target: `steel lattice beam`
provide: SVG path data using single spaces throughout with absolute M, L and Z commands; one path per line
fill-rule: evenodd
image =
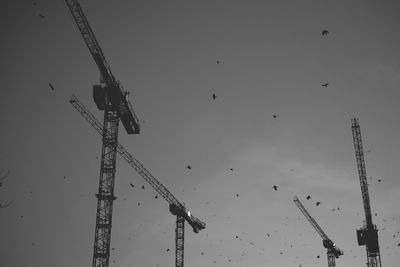
M 359 177 L 362 196 L 364 210 L 365 216 L 364 226 L 360 229 L 357 230 L 357 234 L 358 244 L 361 246 L 366 244 L 367 263 L 368 267 L 381 267 L 381 261 L 378 238 L 378 231 L 376 227 L 372 221 L 371 209 L 369 196 L 368 187 L 367 177 L 362 143 L 360 126 L 357 118 L 351 118 L 352 129 L 352 133 Z
M 96 195 L 97 199 L 97 206 L 96 219 L 95 236 L 92 267 L 107 267 L 109 264 L 112 218 L 113 202 L 115 198 L 114 193 L 115 171 L 116 163 L 118 130 L 119 120 L 117 111 L 113 110 L 111 103 L 108 103 L 105 109 L 104 116 L 104 122 L 102 144 L 101 164 L 100 173 L 98 192 Z
M 175 231 L 176 243 L 176 248 L 175 252 L 176 260 L 176 267 L 183 267 L 184 263 L 184 219 L 183 217 L 178 215 L 177 217 L 176 215 L 176 227 Z

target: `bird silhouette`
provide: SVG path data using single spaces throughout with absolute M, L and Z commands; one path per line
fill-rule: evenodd
M 316 206 L 318 206 L 322 203 L 318 201 L 317 203 L 316 201 Z
M 191 165 L 187 165 L 187 169 L 191 170 L 192 169 Z
M 134 188 L 134 184 L 130 183 L 130 185 L 133 189 Z
M 232 168 L 230 168 L 230 171 L 234 171 L 234 169 Z
M 216 63 L 219 64 L 220 62 L 221 61 L 217 60 Z
M 329 83 L 323 83 L 325 84 L 321 84 L 321 86 L 326 87 L 328 87 Z
M 277 114 L 276 116 L 274 113 L 273 118 L 277 118 Z
M 239 194 L 236 194 L 237 197 L 239 197 Z
M 213 100 L 215 100 L 217 96 L 216 95 L 214 92 L 212 95 Z
M 144 190 L 145 188 L 145 186 L 143 184 L 141 188 Z
M 41 14 L 39 14 L 39 17 L 43 19 L 44 17 L 45 19 L 45 15 Z
M 56 90 L 55 89 L 55 87 L 49 82 L 48 84 L 52 91 Z
M 311 196 L 309 194 L 306 198 L 307 200 L 311 199 Z
M 324 36 L 328 35 L 329 31 L 325 29 L 325 30 L 322 31 L 322 36 Z
M 278 188 L 278 186 L 274 185 L 273 187 L 276 192 Z

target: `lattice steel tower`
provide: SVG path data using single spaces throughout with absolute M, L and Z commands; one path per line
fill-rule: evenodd
M 116 198 L 114 194 L 114 189 L 118 135 L 119 119 L 123 124 L 125 129 L 128 134 L 138 134 L 140 130 L 139 122 L 128 99 L 129 92 L 125 91 L 119 81 L 114 77 L 102 51 L 90 26 L 77 0 L 65 0 L 65 1 L 80 32 L 100 72 L 100 85 L 93 86 L 93 98 L 99 110 L 104 110 L 104 119 L 102 131 L 102 146 L 100 174 L 98 192 L 96 195 L 97 199 L 96 226 L 95 231 L 94 249 L 92 267 L 108 267 L 109 263 L 113 202 Z
M 150 186 L 168 202 L 170 212 L 176 216 L 175 243 L 176 247 L 175 256 L 175 261 L 176 267 L 183 267 L 184 263 L 184 221 L 188 222 L 191 226 L 194 232 L 197 233 L 206 227 L 206 224 L 199 219 L 193 216 L 190 211 L 186 208 L 185 204 L 181 202 L 162 184 L 135 158 L 121 145 L 118 142 L 117 147 L 118 152 L 137 173 L 150 184 Z M 109 135 L 109 132 L 103 132 L 103 128 L 101 124 L 91 112 L 74 96 L 71 96 L 70 102 L 75 108 L 95 129 L 100 135 Z
M 357 230 L 357 238 L 359 246 L 366 245 L 367 261 L 367 267 L 381 267 L 381 260 L 378 239 L 378 231 L 376 225 L 373 224 L 372 219 L 369 195 L 368 190 L 368 185 L 365 164 L 363 150 L 360 127 L 359 123 L 357 118 L 351 119 L 352 127 L 352 132 L 354 144 L 360 183 L 362 196 L 365 215 L 365 218 L 363 227 Z

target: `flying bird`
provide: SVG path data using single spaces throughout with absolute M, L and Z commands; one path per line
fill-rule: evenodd
M 329 31 L 325 29 L 325 30 L 322 31 L 322 36 L 328 35 Z
M 55 87 L 49 82 L 48 84 L 52 91 L 56 90 L 55 89 Z
M 170 250 L 171 249 L 167 248 L 166 251 L 169 252 Z
M 133 189 L 134 188 L 134 184 L 130 183 L 130 185 Z
M 237 197 L 239 197 L 239 194 L 236 194 Z
M 217 96 L 216 95 L 214 92 L 212 95 L 213 100 L 215 100 Z
M 378 182 L 381 182 L 383 180 L 379 179 L 378 178 Z
M 145 188 L 145 186 L 143 184 L 141 188 L 144 190 Z
M 216 63 L 219 64 L 220 62 L 221 61 L 217 60 Z
M 321 84 L 321 86 L 326 87 L 328 87 L 329 83 L 323 83 L 325 84 Z
M 230 171 L 234 171 L 234 169 L 232 168 L 230 168 Z
M 309 194 L 306 198 L 307 200 L 311 199 L 311 196 Z
M 191 165 L 187 165 L 187 169 L 191 170 L 192 169 Z
M 153 198 L 158 199 L 158 195 L 154 195 L 156 196 Z
M 40 19 L 41 18 L 45 18 L 45 15 L 41 14 L 39 14 Z
M 317 203 L 316 201 L 316 206 L 318 206 L 322 203 L 318 201 Z
M 277 118 L 277 114 L 276 116 L 274 113 L 273 118 Z
M 278 186 L 274 185 L 273 187 L 276 192 L 278 188 Z

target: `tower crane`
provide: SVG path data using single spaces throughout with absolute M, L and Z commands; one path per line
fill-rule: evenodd
M 184 247 L 184 221 L 188 222 L 196 233 L 205 228 L 206 224 L 192 215 L 190 211 L 186 208 L 184 203 L 178 201 L 176 197 L 150 173 L 147 169 L 124 148 L 121 144 L 117 143 L 117 149 L 119 153 L 137 173 L 151 185 L 156 191 L 159 194 L 169 203 L 169 209 L 172 214 L 176 216 L 175 242 L 176 246 L 175 261 L 176 259 L 176 267 L 183 267 Z M 103 128 L 101 124 L 93 114 L 80 102 L 76 96 L 71 96 L 70 102 L 75 108 L 93 127 L 101 136 L 101 134 L 109 136 L 112 133 L 106 132 L 103 133 Z
M 310 214 L 308 212 L 300 201 L 296 195 L 293 200 L 297 206 L 306 218 L 314 228 L 321 237 L 323 240 L 323 245 L 327 250 L 328 267 L 334 267 L 336 266 L 335 262 L 335 258 L 339 258 L 339 256 L 343 255 L 343 251 L 337 247 L 336 246 L 334 242 L 330 239 L 328 237 L 325 233 Z
M 95 231 L 93 259 L 92 267 L 109 267 L 109 260 L 111 235 L 113 202 L 115 199 L 114 190 L 118 136 L 118 129 L 120 120 L 128 134 L 139 134 L 140 130 L 140 125 L 137 117 L 128 98 L 129 92 L 124 89 L 119 81 L 115 78 L 98 42 L 86 18 L 80 5 L 77 0 L 65 0 L 75 22 L 100 72 L 100 85 L 93 85 L 93 97 L 98 109 L 104 111 L 104 120 L 102 128 L 102 146 L 99 184 L 97 198 L 96 226 Z
M 378 231 L 376 225 L 372 221 L 370 202 L 368 190 L 368 185 L 363 150 L 360 127 L 359 125 L 358 118 L 351 118 L 352 128 L 352 132 L 354 144 L 359 177 L 361 189 L 363 203 L 365 216 L 364 224 L 361 228 L 356 231 L 357 235 L 358 245 L 361 246 L 366 245 L 367 261 L 367 267 L 381 267 L 381 261 L 379 245 L 378 238 Z

